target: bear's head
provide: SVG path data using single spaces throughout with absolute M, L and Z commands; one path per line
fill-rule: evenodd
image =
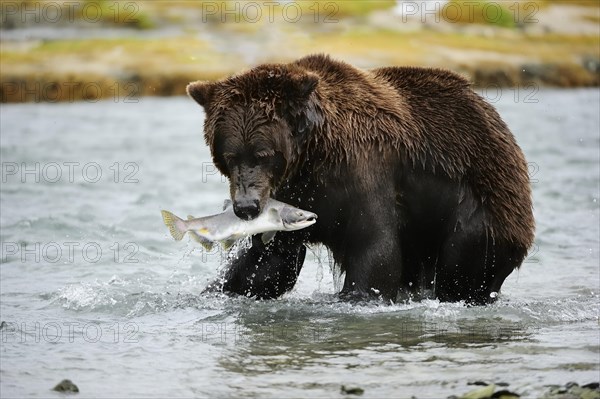
M 229 179 L 231 196 L 236 216 L 247 220 L 257 217 L 265 206 L 267 200 L 298 165 L 309 133 L 321 121 L 316 91 L 319 81 L 318 75 L 288 65 L 264 65 L 217 82 L 196 82 L 188 84 L 187 93 L 204 108 L 206 116 L 204 127 L 205 140 L 211 151 L 214 164 Z

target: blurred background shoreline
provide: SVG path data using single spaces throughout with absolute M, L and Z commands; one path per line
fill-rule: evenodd
M 468 77 L 476 87 L 513 87 L 535 89 L 542 87 L 596 87 L 600 85 L 600 0 L 486 1 L 287 1 L 122 1 L 100 0 L 72 1 L 17 1 L 1 0 L 0 43 L 0 102 L 52 102 L 117 98 L 124 101 L 142 96 L 161 96 L 182 95 L 188 82 L 196 80 L 215 80 L 265 62 L 288 62 L 312 53 L 325 53 L 363 68 L 391 65 L 404 65 L 448 68 Z

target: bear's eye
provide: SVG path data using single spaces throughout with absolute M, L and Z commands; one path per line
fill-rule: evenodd
M 224 153 L 223 156 L 223 160 L 224 158 L 225 162 L 229 164 L 229 163 L 234 162 L 237 157 L 237 155 L 233 153 Z

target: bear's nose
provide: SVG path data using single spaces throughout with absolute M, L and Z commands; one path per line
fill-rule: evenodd
M 236 201 L 233 206 L 235 215 L 242 219 L 247 220 L 251 220 L 255 218 L 259 215 L 260 211 L 259 200 L 247 200 L 243 199 L 245 200 Z

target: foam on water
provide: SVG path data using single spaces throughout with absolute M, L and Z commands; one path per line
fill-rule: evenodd
M 484 307 L 470 307 L 461 302 L 446 303 L 435 300 L 412 301 L 397 303 L 375 301 L 360 303 L 350 303 L 338 300 L 334 290 L 328 291 L 319 286 L 311 293 L 301 288 L 294 290 L 278 300 L 257 302 L 251 298 L 234 298 L 220 294 L 198 294 L 206 285 L 206 280 L 182 273 L 175 273 L 165 282 L 163 274 L 138 273 L 124 278 L 114 275 L 105 281 L 80 282 L 66 285 L 55 292 L 47 295 L 51 306 L 59 305 L 65 309 L 83 313 L 91 311 L 109 314 L 120 314 L 132 317 L 148 314 L 168 312 L 178 308 L 187 307 L 199 310 L 208 309 L 223 309 L 237 306 L 241 308 L 256 307 L 263 310 L 284 307 L 311 313 L 312 317 L 354 315 L 390 315 L 414 317 L 433 321 L 437 320 L 454 321 L 467 319 L 492 318 L 497 321 L 518 322 L 542 325 L 564 323 L 597 321 L 600 313 L 600 296 L 590 291 L 564 298 L 549 297 L 542 300 L 525 301 L 500 295 L 494 304 Z M 302 275 L 319 276 L 321 264 L 308 264 Z

